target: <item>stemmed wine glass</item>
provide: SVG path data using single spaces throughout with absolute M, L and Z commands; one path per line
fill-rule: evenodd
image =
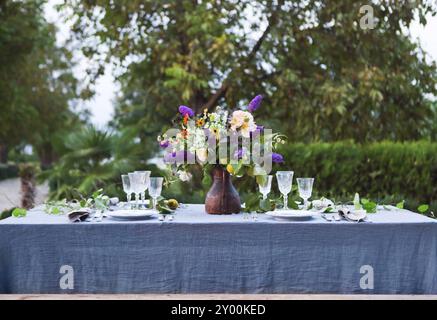
M 141 204 L 144 204 L 145 207 L 145 193 L 148 188 L 150 181 L 150 177 L 151 171 L 135 171 L 134 173 L 140 174 L 141 176 L 141 191 L 140 196 Z
M 304 200 L 304 209 L 306 210 L 308 207 L 308 199 L 311 197 L 314 180 L 314 178 L 297 178 L 297 181 L 299 193 L 300 197 Z
M 263 195 L 263 200 L 266 200 L 269 193 L 270 193 L 271 189 L 271 185 L 273 176 L 271 175 L 265 175 L 267 176 L 262 176 L 260 180 L 259 178 L 258 184 L 260 193 Z M 258 219 L 258 213 L 256 212 L 254 212 L 252 216 L 255 221 Z
M 131 194 L 132 192 L 131 185 L 129 177 L 129 175 L 124 175 L 120 176 L 122 177 L 123 190 L 126 194 L 128 207 L 130 208 L 131 204 Z
M 283 210 L 288 210 L 288 195 L 291 191 L 292 187 L 292 183 L 294 172 L 292 171 L 278 171 L 276 174 L 278 185 L 280 191 L 283 196 L 284 200 Z
M 162 189 L 163 179 L 162 177 L 150 177 L 149 193 L 152 199 L 152 206 L 153 210 L 156 210 L 157 208 L 157 200 L 158 198 L 161 194 Z M 163 220 L 161 216 L 159 220 Z
M 131 186 L 131 189 L 135 195 L 135 208 L 138 209 L 139 197 L 140 194 L 143 190 L 143 186 L 145 179 L 145 175 L 137 172 L 132 172 L 128 174 Z
M 267 199 L 267 197 L 271 190 L 271 185 L 273 176 L 271 175 L 266 175 L 268 176 L 264 176 L 264 178 L 258 183 L 260 192 L 263 196 L 263 200 Z

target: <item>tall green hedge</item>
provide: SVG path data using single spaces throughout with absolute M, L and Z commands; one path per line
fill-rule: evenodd
M 365 145 L 355 144 L 351 142 L 320 143 L 306 144 L 301 143 L 285 145 L 281 151 L 285 158 L 287 168 L 295 171 L 295 177 L 304 176 L 309 176 L 317 178 L 314 187 L 317 193 L 340 197 L 352 194 L 356 192 L 375 199 L 381 199 L 389 197 L 414 199 L 419 202 L 430 202 L 437 200 L 437 143 L 421 141 L 417 142 L 382 142 Z
M 17 165 L 1 164 L 0 165 L 0 181 L 3 180 L 11 178 L 18 177 L 18 167 Z

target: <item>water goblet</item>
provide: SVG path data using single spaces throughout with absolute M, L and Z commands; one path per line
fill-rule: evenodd
M 308 207 L 308 199 L 311 197 L 314 180 L 314 178 L 297 178 L 297 180 L 299 195 L 304 201 L 304 209 L 306 210 Z
M 157 204 L 157 199 L 161 194 L 162 189 L 163 179 L 162 177 L 150 177 L 149 193 L 152 199 L 152 206 L 153 210 L 156 210 Z
M 267 199 L 267 197 L 271 190 L 271 185 L 273 176 L 272 175 L 269 175 L 265 176 L 261 179 L 260 180 L 258 184 L 260 193 L 263 195 L 263 200 Z
M 145 206 L 145 193 L 147 189 L 148 189 L 151 171 L 137 171 L 133 172 L 136 173 L 140 175 L 141 177 L 141 191 L 140 196 L 141 204 Z
M 283 210 L 288 210 L 288 195 L 291 191 L 292 187 L 292 183 L 294 172 L 292 171 L 278 171 L 276 174 L 278 185 L 280 191 L 283 196 L 284 200 Z
M 141 174 L 136 173 L 134 172 L 130 172 L 132 173 L 128 173 L 129 178 L 132 192 L 135 194 L 135 208 L 138 209 L 139 197 L 139 195 L 142 191 L 142 187 Z
M 128 175 L 123 175 L 121 176 L 122 178 L 123 190 L 126 194 L 128 207 L 130 208 L 131 204 L 131 194 L 132 192 L 130 180 Z
M 266 200 L 269 193 L 270 193 L 271 189 L 271 185 L 273 176 L 271 175 L 266 175 L 264 176 L 260 176 L 260 180 L 259 178 L 258 181 L 259 190 L 263 197 L 263 200 Z M 258 219 L 258 213 L 256 212 L 255 211 L 252 215 L 253 220 L 257 221 Z

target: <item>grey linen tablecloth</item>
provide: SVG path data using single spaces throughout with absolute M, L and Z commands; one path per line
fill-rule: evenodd
M 23 218 L 9 218 L 0 222 L 0 293 L 353 293 L 376 294 L 437 294 L 437 224 L 435 220 L 404 210 L 381 210 L 370 217 L 373 223 L 328 222 L 319 217 L 304 222 L 276 221 L 262 214 L 257 222 L 244 220 L 243 215 L 219 216 L 206 215 L 202 205 L 192 205 L 179 210 L 173 222 L 160 222 L 156 219 L 132 222 L 123 222 L 107 219 L 100 223 L 94 222 L 70 223 L 66 216 L 48 215 L 37 210 L 30 212 Z M 72 268 L 74 289 L 61 289 L 62 274 L 59 270 L 66 265 Z M 373 289 L 362 288 L 359 280 L 369 272 L 361 273 L 363 265 L 373 269 Z

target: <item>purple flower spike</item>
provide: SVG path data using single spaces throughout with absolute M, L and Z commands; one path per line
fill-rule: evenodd
M 186 106 L 182 105 L 180 105 L 178 111 L 179 109 L 180 114 L 184 115 L 182 116 L 188 115 L 189 117 L 193 117 L 194 115 L 194 111 L 190 108 Z
M 248 108 L 249 112 L 253 113 L 255 111 L 258 109 L 262 101 L 263 97 L 262 95 L 258 95 L 254 98 L 253 98 L 251 102 L 249 103 Z
M 282 155 L 278 153 L 272 153 L 272 159 L 273 163 L 283 163 L 284 161 L 284 159 Z

